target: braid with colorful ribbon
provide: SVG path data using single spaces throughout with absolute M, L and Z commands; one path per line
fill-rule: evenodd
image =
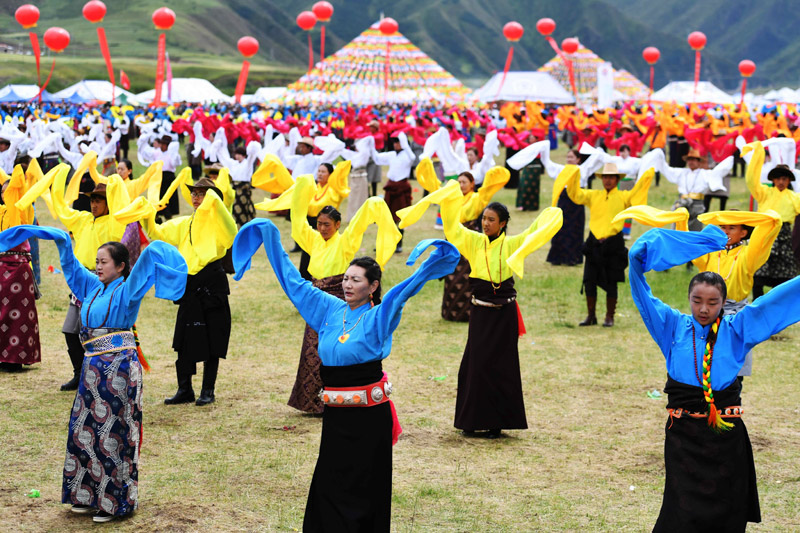
M 138 359 L 141 365 L 145 372 L 150 372 L 151 368 L 149 364 L 144 355 L 142 348 L 141 348 L 137 330 L 135 323 L 132 327 L 132 331 L 134 338 Z
M 711 370 L 714 347 L 721 318 L 717 317 L 711 328 L 712 335 L 708 335 L 707 341 L 704 351 L 702 365 L 703 370 L 702 379 L 702 385 L 705 399 L 709 406 L 708 424 L 711 429 L 718 433 L 724 431 L 730 430 L 734 425 L 724 420 L 715 405 L 710 374 Z

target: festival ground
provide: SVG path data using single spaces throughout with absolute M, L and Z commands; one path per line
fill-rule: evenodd
M 442 285 L 432 281 L 407 306 L 384 367 L 395 386 L 395 400 L 404 432 L 393 453 L 392 531 L 426 531 L 650 531 L 659 511 L 664 479 L 663 451 L 666 398 L 650 399 L 647 391 L 662 390 L 666 377 L 664 361 L 636 311 L 627 286 L 622 287 L 615 328 L 576 328 L 585 313 L 585 300 L 580 294 L 581 267 L 552 267 L 545 262 L 547 245 L 526 260 L 526 276 L 516 283 L 528 333 L 520 341 L 520 357 L 529 431 L 511 432 L 499 440 L 465 439 L 452 427 L 458 367 L 466 340 L 467 325 L 440 319 Z M 175 393 L 174 354 L 170 348 L 176 305 L 148 296 L 142 303 L 138 326 L 153 371 L 145 376 L 140 509 L 131 518 L 114 523 L 113 531 L 299 531 L 318 447 L 321 419 L 300 414 L 285 404 L 295 376 L 304 323 L 281 291 L 262 251 L 258 253 L 247 279 L 230 284 L 233 327 L 228 360 L 222 362 L 214 405 L 165 406 L 162 399 Z M 0 462 L 4 465 L 0 494 L 0 531 L 85 531 L 93 526 L 60 503 L 65 430 L 74 393 L 58 392 L 58 385 L 72 376 L 61 329 L 69 292 L 61 275 L 46 272 L 48 265 L 58 266 L 55 246 L 42 243 L 43 297 L 38 303 L 44 363 L 20 373 L 0 375 Z M 754 375 L 744 381 L 743 406 L 754 449 L 763 521 L 749 531 L 791 531 L 800 529 L 800 391 L 798 387 L 800 327 L 793 326 L 755 349 Z M 647 275 L 656 295 L 671 305 L 688 312 L 686 288 L 692 273 L 680 268 Z M 435 211 L 430 209 L 425 219 L 406 233 L 407 251 L 422 238 L 442 236 L 433 227 Z M 674 185 L 663 182 L 650 190 L 650 205 L 669 209 L 676 195 Z M 388 262 L 383 285 L 389 288 L 413 271 L 403 264 L 407 253 Z M 729 208 L 747 209 L 744 179 L 733 178 Z M 538 213 L 511 211 L 510 234 L 523 230 Z M 272 217 L 282 232 L 284 247 L 290 248 L 288 221 Z M 513 206 L 516 191 L 504 190 L 495 199 Z M 554 181 L 543 178 L 541 196 L 545 205 Z M 42 223 L 59 226 L 43 210 Z M 375 242 L 373 226 L 363 243 Z M 41 492 L 39 499 L 26 496 L 33 488 Z M 372 254 L 372 244 L 363 246 L 362 254 Z M 634 224 L 634 239 L 645 229 Z M 563 162 L 563 148 L 554 157 Z

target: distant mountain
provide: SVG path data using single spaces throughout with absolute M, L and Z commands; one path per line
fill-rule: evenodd
M 660 49 L 663 55 L 656 68 L 656 87 L 663 86 L 667 81 L 693 79 L 694 55 L 685 38 L 693 30 L 705 31 L 709 41 L 702 60 L 702 77 L 732 91 L 740 82 L 736 63 L 743 58 L 753 59 L 759 67 L 749 86 L 799 85 L 800 47 L 792 38 L 800 13 L 790 0 L 764 0 L 755 3 L 742 0 L 674 0 L 658 2 L 647 0 L 575 0 L 560 2 L 531 0 L 330 0 L 336 11 L 327 26 L 326 53 L 331 54 L 385 14 L 396 19 L 403 34 L 457 77 L 479 83 L 503 67 L 509 44 L 502 35 L 502 25 L 513 19 L 525 26 L 525 36 L 515 45 L 514 70 L 537 69 L 555 54 L 534 27 L 537 19 L 547 16 L 557 21 L 556 41 L 573 35 L 603 58 L 647 81 L 648 69 L 640 54 L 643 48 L 652 44 Z M 239 36 L 252 35 L 260 41 L 261 49 L 253 64 L 262 66 L 289 67 L 299 73 L 308 60 L 306 36 L 294 23 L 297 13 L 314 5 L 312 0 L 175 0 L 166 4 L 178 14 L 175 27 L 167 33 L 167 46 L 174 64 L 197 63 L 195 75 L 203 76 L 203 65 L 216 68 L 223 64 L 231 71 L 224 83 L 235 83 L 234 64 L 242 60 L 235 47 Z M 136 2 L 107 2 L 109 11 L 103 23 L 108 36 L 112 57 L 155 59 L 157 33 L 150 20 L 153 10 L 165 4 L 163 0 L 140 0 Z M 84 0 L 42 0 L 36 3 L 43 15 L 38 28 L 41 37 L 47 27 L 58 25 L 68 29 L 73 40 L 65 55 L 83 57 L 99 57 L 95 28 L 80 15 Z M 27 35 L 14 20 L 13 13 L 22 1 L 0 0 L 0 42 L 28 46 Z M 315 53 L 319 52 L 319 25 L 312 31 Z

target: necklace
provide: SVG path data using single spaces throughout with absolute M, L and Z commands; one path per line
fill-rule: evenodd
M 318 197 L 316 193 L 312 199 L 316 202 L 322 199 L 323 198 L 327 188 L 328 188 L 329 183 L 326 183 L 322 188 Z
M 122 283 L 116 286 L 112 291 L 109 300 L 107 311 L 102 323 L 98 328 L 103 328 L 105 325 L 110 313 L 110 309 L 113 298 L 116 291 L 122 284 Z M 86 314 L 88 323 L 89 314 L 92 306 L 94 302 L 98 295 L 102 292 L 104 288 L 100 288 L 89 303 Z
M 496 290 L 500 288 L 502 284 L 502 251 L 504 243 L 504 239 L 501 243 L 498 263 L 500 274 L 499 284 L 495 284 L 492 278 L 489 265 L 488 254 L 488 245 L 487 241 L 484 241 L 485 249 L 485 257 L 487 272 L 489 279 L 491 285 L 495 294 L 496 294 Z
M 698 372 L 697 367 L 696 351 L 695 330 L 694 323 L 692 323 L 692 328 L 693 338 L 692 336 L 693 346 L 694 369 L 697 381 L 702 388 L 703 383 Z M 713 345 L 710 352 L 713 354 Z
M 350 329 L 346 329 L 346 308 L 343 314 L 343 331 L 342 335 L 338 337 L 339 342 L 342 343 L 346 342 L 350 336 L 349 332 L 356 328 L 363 317 L 367 312 L 363 312 L 356 322 Z
M 734 259 L 730 269 L 727 275 L 723 277 L 724 281 L 728 282 L 727 281 L 732 274 L 739 256 L 741 253 L 742 247 L 740 246 Z M 718 251 L 718 273 L 721 277 L 720 266 L 721 268 L 721 251 Z

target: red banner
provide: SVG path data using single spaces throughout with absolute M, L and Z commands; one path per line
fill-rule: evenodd
M 308 35 L 309 59 L 308 68 L 308 73 L 310 73 L 313 67 L 313 50 L 311 37 L 311 33 L 309 30 Z
M 103 27 L 98 26 L 97 31 L 101 52 L 105 62 L 112 87 L 112 95 L 111 102 L 113 106 L 115 98 L 115 77 L 105 32 Z
M 151 105 L 156 106 L 162 105 L 161 97 L 162 95 L 162 87 L 164 78 L 165 50 L 166 45 L 165 40 L 165 33 L 161 33 L 159 37 L 156 75 L 155 84 L 155 94 Z
M 40 58 L 41 54 L 40 47 L 37 34 L 34 32 L 29 32 L 29 36 L 31 43 L 33 52 L 35 59 L 37 74 L 37 85 L 41 85 L 40 64 Z
M 250 66 L 250 62 L 244 59 L 242 66 L 236 87 L 234 97 L 237 104 L 241 103 L 241 99 L 245 91 L 246 84 Z
M 497 92 L 496 97 L 500 94 L 510 68 L 512 62 L 513 56 L 513 44 L 509 49 L 503 73 Z
M 693 101 L 696 100 L 697 87 L 700 75 L 701 63 L 701 51 L 697 49 L 696 54 L 695 66 L 694 81 L 694 92 Z
M 125 90 L 130 90 L 130 81 L 127 75 L 124 71 L 125 70 L 121 70 L 120 73 L 120 79 L 122 88 L 127 89 Z
M 321 61 L 324 60 L 325 54 L 325 27 L 324 23 L 321 27 L 321 42 L 320 53 Z
M 742 108 L 743 109 L 744 102 L 747 84 L 747 78 L 743 76 L 742 82 L 741 95 L 740 108 L 740 112 Z
M 649 89 L 648 102 L 648 106 L 650 103 L 650 99 L 652 95 L 653 91 L 654 79 L 654 66 L 650 64 L 650 76 Z

